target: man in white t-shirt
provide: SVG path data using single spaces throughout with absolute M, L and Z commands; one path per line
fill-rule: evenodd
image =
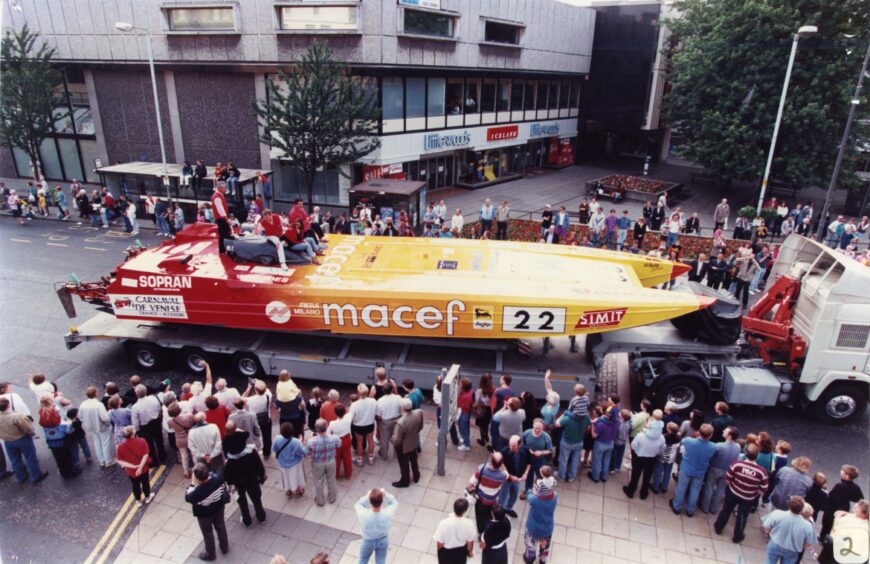
M 5 398 L 9 400 L 10 404 L 9 410 L 13 413 L 18 413 L 30 417 L 31 413 L 29 409 L 19 394 L 13 391 L 11 382 L 0 382 L 0 398 Z
M 401 408 L 402 398 L 393 392 L 393 386 L 389 385 L 384 386 L 384 395 L 377 399 L 376 414 L 376 419 L 378 423 L 379 435 L 379 454 L 383 460 L 388 460 L 389 454 L 390 442 L 397 422 L 401 414 Z
M 54 398 L 55 392 L 54 385 L 46 379 L 45 375 L 41 373 L 30 375 L 28 375 L 28 385 L 36 397 L 36 398 L 38 404 L 40 400 L 44 395 L 50 395 Z
M 464 498 L 457 498 L 453 505 L 454 513 L 439 522 L 433 537 L 437 544 L 438 562 L 463 563 L 473 556 L 473 548 L 477 533 L 475 523 L 464 517 L 469 507 L 468 501 Z
M 233 402 L 241 396 L 236 388 L 228 387 L 227 382 L 224 378 L 220 378 L 215 383 L 216 392 L 214 394 L 222 405 L 231 412 L 236 409 Z

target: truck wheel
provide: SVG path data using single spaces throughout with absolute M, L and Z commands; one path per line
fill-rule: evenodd
M 165 350 L 156 344 L 144 341 L 133 341 L 128 343 L 128 352 L 134 364 L 139 368 L 146 371 L 153 371 L 159 369 L 165 360 Z
M 868 400 L 865 394 L 858 387 L 847 384 L 835 384 L 826 389 L 813 406 L 817 418 L 828 423 L 840 425 L 851 423 L 861 417 L 865 412 Z
M 193 374 L 204 374 L 205 368 L 199 365 L 199 362 L 203 360 L 208 360 L 205 352 L 200 347 L 184 347 L 180 353 L 181 364 L 184 369 Z
M 655 394 L 656 404 L 659 408 L 663 409 L 668 402 L 676 404 L 678 411 L 687 411 L 702 404 L 705 399 L 707 393 L 704 385 L 696 379 L 702 376 L 688 376 L 675 377 L 671 378 L 666 381 L 656 390 Z
M 250 352 L 238 352 L 233 356 L 232 361 L 233 370 L 237 376 L 246 380 L 249 378 L 258 378 L 262 377 L 264 373 L 257 356 Z

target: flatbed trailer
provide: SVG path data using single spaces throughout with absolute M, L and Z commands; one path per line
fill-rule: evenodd
M 489 340 L 421 339 L 308 332 L 281 332 L 118 319 L 109 313 L 102 312 L 70 330 L 65 336 L 66 347 L 71 349 L 82 343 L 94 341 L 111 341 L 125 345 L 134 365 L 145 371 L 176 367 L 195 373 L 202 372 L 197 361 L 222 356 L 229 357 L 234 375 L 240 379 L 273 375 L 284 369 L 299 377 L 317 381 L 353 384 L 372 381 L 374 368 L 384 366 L 392 379 L 399 381 L 409 377 L 422 389 L 431 389 L 441 369 L 455 363 L 462 364 L 462 375 L 476 380 L 479 375 L 488 372 L 497 376 L 504 373 L 511 374 L 515 388 L 531 391 L 537 397 L 545 397 L 543 373 L 549 368 L 554 389 L 564 398 L 571 397 L 575 383 L 582 383 L 593 390 L 597 379 L 567 337 L 546 340 Z

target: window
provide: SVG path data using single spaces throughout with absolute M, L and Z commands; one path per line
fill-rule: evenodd
M 511 82 L 512 81 L 501 79 L 498 84 L 498 88 L 497 111 L 508 111 L 510 102 Z
M 384 78 L 382 84 L 382 116 L 383 120 L 390 120 L 403 119 L 404 115 L 403 86 L 403 82 L 401 78 Z
M 559 99 L 558 95 L 559 89 L 559 84 L 556 80 L 549 83 L 548 109 L 557 109 Z
M 489 79 L 488 80 L 484 80 L 481 95 L 481 112 L 491 112 L 495 111 L 496 80 Z
M 514 80 L 511 89 L 511 110 L 516 111 L 521 111 L 523 108 L 523 103 L 524 83 L 520 80 Z
M 425 79 L 421 78 L 408 78 L 406 81 L 406 94 L 407 118 L 414 118 L 425 117 Z
M 446 97 L 447 105 L 447 113 L 450 115 L 459 115 L 463 113 L 463 101 L 464 97 L 463 88 L 463 79 L 449 79 L 447 83 Z
M 432 12 L 404 9 L 404 33 L 409 34 L 432 36 L 437 37 L 454 38 L 454 17 L 450 15 Z
M 444 116 L 445 112 L 445 79 L 441 78 L 430 78 L 428 81 L 428 116 L 433 117 Z
M 513 45 L 519 45 L 523 27 L 519 26 L 500 22 L 486 20 L 485 23 L 484 38 L 485 42 L 498 43 Z
M 480 80 L 469 80 L 467 83 L 467 92 L 464 104 L 466 113 L 475 113 L 479 112 L 479 107 L 480 99 L 479 101 Z
M 235 13 L 233 7 L 212 7 L 210 8 L 166 8 L 170 31 L 235 31 Z
M 280 29 L 285 30 L 301 31 L 312 30 L 358 30 L 357 15 L 357 6 L 285 6 L 280 8 Z
M 560 102 L 559 107 L 562 109 L 566 109 L 569 107 L 570 99 L 570 83 L 565 80 L 562 84 L 560 94 Z
M 535 94 L 537 83 L 533 81 L 526 81 L 525 86 L 525 93 L 524 110 L 535 110 Z
M 547 108 L 548 86 L 548 81 L 539 81 L 538 84 L 537 107 L 538 110 L 543 110 Z

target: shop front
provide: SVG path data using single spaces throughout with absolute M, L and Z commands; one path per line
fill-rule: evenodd
M 373 163 L 356 166 L 355 181 L 360 182 L 375 178 L 383 178 L 426 182 L 428 192 L 452 186 L 479 188 L 520 178 L 531 170 L 547 167 L 561 167 L 573 164 L 574 143 L 577 135 L 576 120 L 566 119 L 482 127 L 478 127 L 384 136 L 380 148 L 368 157 Z

